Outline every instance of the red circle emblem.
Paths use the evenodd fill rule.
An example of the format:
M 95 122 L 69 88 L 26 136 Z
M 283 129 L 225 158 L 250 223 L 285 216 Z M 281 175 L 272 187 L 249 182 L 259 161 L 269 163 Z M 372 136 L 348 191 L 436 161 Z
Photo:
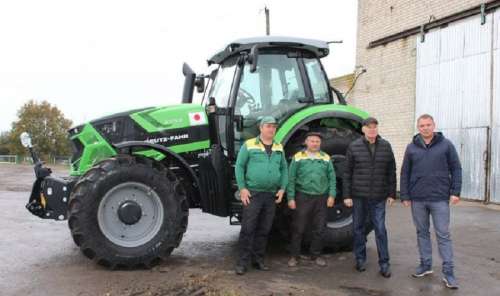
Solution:
M 199 114 L 195 114 L 193 118 L 194 118 L 194 120 L 198 121 L 202 118 L 201 117 Z

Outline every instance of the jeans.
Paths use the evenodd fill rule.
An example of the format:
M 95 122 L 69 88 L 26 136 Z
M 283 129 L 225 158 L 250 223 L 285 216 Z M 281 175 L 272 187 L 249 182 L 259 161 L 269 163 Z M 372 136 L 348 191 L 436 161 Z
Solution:
M 239 257 L 238 265 L 244 266 L 248 266 L 251 259 L 254 262 L 262 262 L 265 252 L 267 244 L 268 236 L 272 226 L 275 214 L 275 193 L 267 192 L 251 192 L 250 203 L 249 205 L 243 207 L 243 211 L 239 241 L 240 256 Z
M 327 210 L 327 195 L 319 196 L 307 196 L 299 191 L 295 199 L 296 208 L 293 212 L 292 233 L 291 237 L 290 252 L 292 256 L 296 257 L 300 255 L 301 246 L 303 237 L 308 225 L 311 225 L 312 237 L 310 247 L 310 253 L 315 257 L 320 256 L 323 248 L 322 242 L 324 229 L 326 224 Z
M 362 262 L 363 264 L 366 260 L 366 231 L 365 226 L 368 218 L 370 219 L 374 228 L 377 248 L 380 268 L 389 266 L 389 259 L 388 238 L 385 223 L 385 214 L 386 200 L 370 199 L 359 199 L 353 198 L 353 221 L 354 243 L 354 254 L 357 262 Z
M 433 224 L 438 244 L 438 248 L 440 256 L 443 262 L 442 271 L 445 274 L 453 274 L 453 256 L 452 243 L 449 229 L 450 219 L 450 209 L 448 201 L 412 201 L 411 206 L 412 214 L 417 233 L 417 240 L 421 264 L 430 267 L 432 266 L 432 248 L 429 227 L 430 229 L 430 217 L 432 217 Z

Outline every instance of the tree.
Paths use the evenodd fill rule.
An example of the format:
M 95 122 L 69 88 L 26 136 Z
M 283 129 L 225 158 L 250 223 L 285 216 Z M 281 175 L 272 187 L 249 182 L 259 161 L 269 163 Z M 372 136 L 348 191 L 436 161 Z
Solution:
M 10 133 L 8 132 L 1 132 L 0 135 L 0 155 L 3 155 L 10 154 Z
M 33 146 L 42 158 L 49 158 L 57 156 L 66 156 L 70 155 L 70 143 L 67 134 L 67 130 L 72 126 L 72 121 L 65 118 L 63 114 L 57 107 L 52 105 L 46 101 L 38 102 L 31 100 L 18 109 L 18 120 L 12 123 L 12 129 L 10 133 L 10 150 L 11 154 L 26 155 L 28 151 L 20 143 L 19 137 L 22 132 L 27 132 L 31 135 Z

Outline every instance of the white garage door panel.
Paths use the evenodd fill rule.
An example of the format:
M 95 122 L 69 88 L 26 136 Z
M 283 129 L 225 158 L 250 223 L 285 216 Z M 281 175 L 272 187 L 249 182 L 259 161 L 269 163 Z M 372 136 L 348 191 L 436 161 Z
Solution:
M 438 89 L 434 91 L 438 96 L 437 105 L 438 103 L 438 112 L 434 114 L 439 127 L 443 129 L 456 128 L 460 128 L 462 120 L 462 86 L 465 72 L 461 71 L 463 62 L 462 58 L 444 62 L 440 63 L 439 74 L 440 79 L 439 82 Z
M 491 182 L 490 197 L 491 201 L 495 203 L 500 203 L 500 126 L 496 126 L 492 128 L 492 143 L 491 147 L 492 151 L 492 160 L 490 164 L 491 168 L 491 173 L 490 184 Z
M 452 142 L 456 149 L 458 154 L 461 155 L 462 141 L 462 130 L 460 129 L 440 129 L 444 136 Z
M 477 200 L 483 200 L 485 195 L 485 182 L 486 178 L 485 165 L 485 156 L 487 144 L 487 128 L 473 128 L 471 129 L 442 129 L 444 136 L 452 142 L 456 150 L 459 155 L 462 167 L 462 191 L 461 196 L 468 199 Z
M 493 110 L 491 147 L 491 161 L 490 166 L 491 170 L 490 183 L 491 184 L 490 191 L 490 200 L 496 203 L 500 203 L 500 11 L 496 11 L 494 18 L 494 39 L 493 43 L 495 49 L 493 55 L 494 62 L 493 79 L 493 101 L 492 106 Z
M 493 24 L 494 22 L 494 39 L 493 41 L 494 49 L 499 49 L 500 47 L 500 11 L 496 11 L 494 15 L 494 19 Z
M 470 129 L 462 129 L 462 147 L 461 151 L 462 173 L 462 196 L 469 199 L 484 200 L 485 195 L 486 181 L 485 161 L 487 146 L 487 128 L 474 128 Z
M 420 44 L 417 48 L 417 67 L 422 67 L 439 63 L 440 55 L 440 30 L 429 32 L 429 33 L 425 35 L 425 42 L 421 43 L 419 38 L 417 41 Z
M 488 14 L 486 17 L 486 22 L 484 25 L 480 25 L 481 18 L 478 14 L 477 16 L 466 19 L 463 24 L 464 30 L 464 56 L 468 56 L 483 53 L 489 53 L 491 49 L 492 36 L 491 31 L 493 16 Z
M 447 27 L 445 29 L 441 29 L 440 40 L 440 62 L 448 61 L 456 59 L 463 57 L 464 51 L 464 27 L 463 22 L 457 22 L 451 24 Z
M 487 127 L 490 123 L 490 112 L 491 90 L 491 57 L 490 53 L 484 53 L 466 57 L 463 60 L 463 68 L 459 69 L 459 70 L 464 76 L 460 86 L 458 87 L 463 91 L 462 110 L 462 127 L 466 128 L 473 127 Z
M 493 100 L 492 107 L 494 112 L 492 112 L 493 114 L 493 118 L 492 122 L 493 126 L 500 126 L 500 49 L 496 49 L 494 52 L 494 62 L 493 85 Z
M 416 84 L 417 84 L 416 91 L 416 95 L 418 99 L 418 103 L 416 106 L 416 112 L 417 116 L 425 113 L 434 114 L 438 114 L 438 104 L 435 103 L 439 94 L 436 92 L 439 88 L 439 79 L 440 81 L 439 72 L 440 64 L 434 64 L 432 65 L 428 65 L 421 68 L 417 71 Z

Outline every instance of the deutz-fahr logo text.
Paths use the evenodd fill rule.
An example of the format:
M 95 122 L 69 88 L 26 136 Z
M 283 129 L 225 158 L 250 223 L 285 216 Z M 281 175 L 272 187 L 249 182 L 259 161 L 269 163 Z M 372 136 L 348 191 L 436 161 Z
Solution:
M 179 135 L 174 135 L 163 137 L 154 138 L 150 139 L 146 139 L 145 141 L 153 144 L 164 143 L 185 139 L 188 139 L 190 135 L 186 134 L 181 134 Z

